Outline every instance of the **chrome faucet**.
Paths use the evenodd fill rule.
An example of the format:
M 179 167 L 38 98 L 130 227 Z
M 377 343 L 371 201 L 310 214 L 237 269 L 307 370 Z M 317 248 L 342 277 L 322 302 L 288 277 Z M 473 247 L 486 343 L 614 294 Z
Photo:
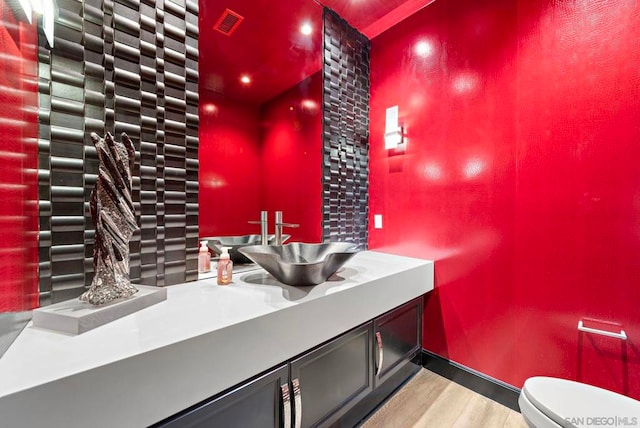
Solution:
M 289 227 L 294 228 L 299 227 L 299 224 L 283 223 L 282 216 L 282 211 L 275 211 L 275 245 L 282 245 L 283 240 L 282 235 L 283 227 Z
M 260 224 L 261 228 L 261 244 L 264 245 L 268 245 L 268 212 L 266 211 L 261 211 L 261 217 L 259 221 L 250 221 L 247 223 L 254 224 Z

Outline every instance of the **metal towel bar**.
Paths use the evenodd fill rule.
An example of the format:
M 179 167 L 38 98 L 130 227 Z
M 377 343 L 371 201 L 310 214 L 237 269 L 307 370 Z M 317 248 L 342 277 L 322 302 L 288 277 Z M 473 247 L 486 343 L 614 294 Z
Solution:
M 602 330 L 588 327 L 585 327 L 582 320 L 580 320 L 577 327 L 579 331 L 590 333 L 616 338 L 627 341 L 627 336 L 624 330 L 621 328 L 619 333 Z

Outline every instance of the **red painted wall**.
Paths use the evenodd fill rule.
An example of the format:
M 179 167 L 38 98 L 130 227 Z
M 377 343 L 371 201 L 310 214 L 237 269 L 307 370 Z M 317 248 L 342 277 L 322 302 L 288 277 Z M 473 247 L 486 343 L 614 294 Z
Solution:
M 0 206 L 0 312 L 16 312 L 34 309 L 38 304 L 37 264 L 38 260 L 37 235 L 38 225 L 37 158 L 38 121 L 37 112 L 37 43 L 35 26 L 17 20 L 12 10 L 4 0 L 0 0 L 0 83 L 0 198 L 3 202 Z
M 262 127 L 262 174 L 261 184 L 262 206 L 269 211 L 272 217 L 274 211 L 283 211 L 284 222 L 298 224 L 300 228 L 285 228 L 284 233 L 291 235 L 290 242 L 322 242 L 322 114 L 321 110 L 322 76 L 319 71 L 261 107 Z
M 640 317 L 637 306 L 640 301 L 640 173 L 640 4 L 621 0 L 589 1 L 439 0 L 372 40 L 370 215 L 383 214 L 383 229 L 370 229 L 370 248 L 435 260 L 436 287 L 425 303 L 424 348 L 519 388 L 530 375 L 553 375 L 590 383 L 640 398 Z M 387 152 L 383 147 L 385 108 L 397 104 L 409 139 L 403 152 Z M 577 322 L 587 317 L 615 324 L 596 326 L 613 330 L 624 328 L 629 337 L 628 342 L 577 332 Z
M 239 235 L 260 233 L 259 225 L 248 224 L 248 221 L 260 219 L 260 128 L 259 107 L 240 103 L 208 91 L 200 90 L 199 157 L 199 233 L 200 237 Z

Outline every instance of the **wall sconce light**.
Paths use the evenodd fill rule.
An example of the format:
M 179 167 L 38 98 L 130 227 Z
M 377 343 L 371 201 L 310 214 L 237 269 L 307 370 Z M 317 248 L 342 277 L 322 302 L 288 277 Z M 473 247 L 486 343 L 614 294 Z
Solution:
M 42 28 L 49 45 L 52 49 L 54 45 L 54 26 L 57 14 L 58 14 L 57 7 L 55 0 L 41 0 L 40 3 L 41 7 L 35 11 L 42 15 Z
M 403 129 L 398 123 L 398 106 L 394 106 L 386 109 L 386 119 L 384 139 L 385 141 L 385 149 L 389 150 L 396 148 L 404 142 L 404 138 Z
M 53 47 L 54 41 L 54 24 L 58 12 L 55 0 L 18 0 L 18 2 L 10 1 L 9 2 L 18 15 L 20 19 L 25 19 L 30 25 L 32 21 L 32 16 L 34 13 L 42 18 L 39 18 L 41 27 L 50 47 Z

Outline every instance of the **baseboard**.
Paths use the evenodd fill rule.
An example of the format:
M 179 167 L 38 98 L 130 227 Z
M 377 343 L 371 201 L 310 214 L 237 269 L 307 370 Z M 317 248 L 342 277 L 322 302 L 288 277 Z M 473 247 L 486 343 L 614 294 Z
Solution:
M 437 355 L 423 349 L 422 352 L 422 366 L 427 369 L 499 403 L 516 411 L 520 411 L 519 407 L 517 403 L 520 390 L 510 385 Z

